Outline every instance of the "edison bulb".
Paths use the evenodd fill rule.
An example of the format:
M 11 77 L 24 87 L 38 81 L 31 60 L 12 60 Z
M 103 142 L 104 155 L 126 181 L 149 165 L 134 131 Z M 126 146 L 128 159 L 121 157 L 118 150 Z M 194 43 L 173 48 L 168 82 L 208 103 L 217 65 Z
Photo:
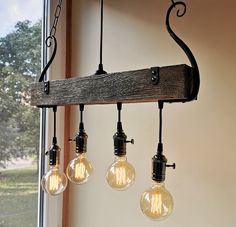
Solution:
M 151 188 L 148 189 L 142 194 L 140 202 L 141 209 L 144 214 L 148 217 L 154 220 L 162 220 L 166 218 L 172 213 L 173 209 L 173 200 L 171 194 L 167 191 L 163 182 L 155 182 L 154 180 L 154 183 Z
M 51 195 L 57 195 L 61 193 L 66 189 L 67 185 L 67 179 L 66 175 L 62 172 L 59 171 L 59 166 L 57 165 L 53 166 L 50 166 L 50 170 L 42 177 L 41 184 L 44 191 Z
M 93 171 L 93 168 L 91 164 L 86 157 L 86 154 L 84 153 L 79 153 L 77 157 L 75 159 L 71 160 L 67 167 L 67 169 L 66 171 L 68 179 L 73 183 L 78 184 L 82 184 L 88 181 L 89 178 Z
M 135 179 L 135 171 L 133 167 L 130 163 L 127 162 L 127 158 L 124 156 L 118 157 L 120 156 L 116 156 L 114 161 L 110 167 L 108 168 L 106 178 L 108 183 L 113 189 L 120 190 L 124 190 L 131 186 L 134 183 Z

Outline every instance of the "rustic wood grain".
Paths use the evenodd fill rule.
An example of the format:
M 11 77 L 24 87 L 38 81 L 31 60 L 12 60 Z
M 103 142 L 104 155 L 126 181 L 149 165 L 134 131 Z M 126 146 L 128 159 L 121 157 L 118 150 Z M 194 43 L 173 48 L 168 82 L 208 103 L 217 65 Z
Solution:
M 160 77 L 158 85 L 153 85 L 151 81 L 151 69 L 146 69 L 131 71 L 105 74 L 101 75 L 95 75 L 84 77 L 77 77 L 64 80 L 60 80 L 50 81 L 50 91 L 49 95 L 44 93 L 44 87 L 43 83 L 36 83 L 31 85 L 31 105 L 38 106 L 45 106 L 56 105 L 60 106 L 69 105 L 77 105 L 81 103 L 86 104 L 110 104 L 120 102 L 126 103 L 153 102 L 160 100 L 166 101 L 167 100 L 173 101 L 178 100 L 187 100 L 192 86 L 192 80 L 191 67 L 184 65 L 176 65 L 170 66 L 160 67 Z

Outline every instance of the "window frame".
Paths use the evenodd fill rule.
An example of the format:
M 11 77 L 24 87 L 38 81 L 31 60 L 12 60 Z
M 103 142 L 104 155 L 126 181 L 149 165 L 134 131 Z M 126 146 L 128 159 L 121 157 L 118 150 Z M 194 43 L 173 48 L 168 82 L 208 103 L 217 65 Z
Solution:
M 41 183 L 41 179 L 42 177 L 45 173 L 45 163 L 46 141 L 46 135 L 48 130 L 47 125 L 47 110 L 46 108 L 42 108 L 41 110 L 40 108 L 40 142 L 39 153 L 39 157 L 38 184 L 38 205 L 37 226 L 40 227 L 44 227 L 45 225 L 44 213 L 45 207 L 45 200 L 44 191 L 42 190 Z M 43 2 L 42 23 L 42 37 L 41 42 L 42 46 L 41 51 L 41 69 L 43 69 L 47 63 L 48 57 L 48 52 L 47 48 L 44 44 L 45 39 L 48 35 L 48 27 L 49 2 L 48 0 L 44 0 Z

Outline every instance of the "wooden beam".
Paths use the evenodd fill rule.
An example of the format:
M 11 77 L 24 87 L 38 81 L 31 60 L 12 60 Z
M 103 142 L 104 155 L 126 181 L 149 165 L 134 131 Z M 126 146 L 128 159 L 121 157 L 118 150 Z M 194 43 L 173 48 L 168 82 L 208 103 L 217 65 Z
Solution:
M 61 80 L 50 81 L 49 88 L 50 89 L 49 94 L 45 94 L 44 89 L 44 83 L 36 83 L 31 85 L 31 105 L 38 106 L 48 106 L 55 105 L 59 106 L 70 105 L 77 105 L 81 103 L 86 104 L 110 104 L 120 102 L 127 103 L 154 102 L 159 100 L 168 101 L 176 101 L 180 100 L 183 101 L 188 99 L 190 95 L 190 92 L 193 86 L 193 76 L 191 72 L 191 67 L 184 65 L 175 65 L 173 66 L 159 67 L 159 80 L 158 84 L 154 85 L 151 80 L 152 76 L 152 68 L 147 69 L 99 75 L 95 75 L 84 77 L 79 77 Z

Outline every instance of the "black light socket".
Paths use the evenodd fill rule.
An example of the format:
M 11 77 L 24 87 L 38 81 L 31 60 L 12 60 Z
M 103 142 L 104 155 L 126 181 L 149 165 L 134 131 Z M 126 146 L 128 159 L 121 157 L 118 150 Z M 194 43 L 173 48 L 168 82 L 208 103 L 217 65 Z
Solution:
M 134 140 L 132 138 L 129 142 L 127 139 L 127 137 L 123 130 L 122 125 L 121 118 L 121 114 L 122 104 L 123 103 L 119 102 L 117 104 L 118 115 L 117 130 L 118 131 L 114 134 L 113 138 L 114 142 L 114 154 L 117 156 L 122 156 L 126 155 L 126 144 L 129 143 L 134 144 Z
M 49 164 L 50 166 L 54 166 L 58 164 L 59 164 L 60 150 L 59 146 L 57 144 L 53 144 L 50 149 L 49 152 Z
M 82 122 L 80 124 L 79 131 L 76 136 L 75 138 L 76 146 L 76 153 L 82 154 L 80 153 L 86 153 L 87 151 L 87 141 L 88 135 L 86 133 L 84 129 L 84 126 Z
M 167 160 L 165 156 L 163 154 L 163 145 L 162 143 L 158 143 L 157 153 L 154 157 L 153 155 L 152 161 L 153 167 L 152 178 L 154 181 L 161 182 L 165 181 L 166 169 L 166 167 L 172 167 L 174 170 L 176 166 L 174 162 L 172 165 L 167 164 Z
M 126 155 L 126 149 L 127 137 L 122 128 L 122 126 L 121 122 L 118 122 L 117 125 L 117 131 L 114 135 L 113 137 L 114 143 L 114 154 L 117 156 L 122 156 Z
M 154 181 L 161 182 L 165 181 L 166 167 L 167 160 L 165 156 L 162 154 L 158 154 L 154 156 L 153 155 L 152 161 L 153 167 L 152 178 Z

